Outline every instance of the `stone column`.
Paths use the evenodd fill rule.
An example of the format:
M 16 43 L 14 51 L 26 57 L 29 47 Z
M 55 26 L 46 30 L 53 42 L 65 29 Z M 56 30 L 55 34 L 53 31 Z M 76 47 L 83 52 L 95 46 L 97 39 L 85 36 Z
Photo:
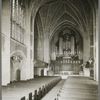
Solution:
M 31 52 L 32 48 L 31 50 L 30 36 L 32 34 L 30 28 L 30 18 L 31 14 L 27 6 L 26 9 L 25 21 L 26 19 L 25 24 L 25 30 L 26 28 L 25 37 L 25 42 L 27 49 L 27 55 L 26 62 L 26 66 L 25 73 L 26 71 L 25 76 L 24 78 L 26 79 L 24 80 L 29 79 L 33 78 L 33 63 L 31 59 L 31 55 L 30 57 Z M 27 24 L 26 25 L 26 23 L 27 23 Z
M 85 64 L 86 60 L 87 62 L 90 56 L 90 40 L 89 36 L 85 36 L 87 37 L 84 37 L 83 43 L 84 41 L 83 45 L 84 43 L 83 48 L 83 60 Z M 87 32 L 87 34 L 88 34 L 88 33 Z
M 65 43 L 67 43 L 65 45 L 65 49 L 69 48 L 68 47 L 68 42 L 67 39 Z
M 71 37 L 71 54 L 74 54 L 75 43 L 74 42 L 74 37 Z
M 59 41 L 59 54 L 63 54 L 63 47 L 62 49 L 63 44 L 63 40 L 60 36 Z
M 49 62 L 50 59 L 49 56 L 50 58 L 49 53 L 49 41 L 46 36 L 44 39 L 44 62 L 50 63 Z
M 99 50 L 98 46 L 99 48 L 99 29 L 98 25 L 99 27 L 98 22 L 98 14 L 96 12 L 96 21 L 95 19 L 95 15 L 93 19 L 94 20 L 93 24 L 94 23 L 93 27 L 94 25 L 94 34 L 93 32 L 94 36 L 94 80 L 99 81 L 99 75 L 98 77 L 99 73 L 99 53 L 98 48 Z

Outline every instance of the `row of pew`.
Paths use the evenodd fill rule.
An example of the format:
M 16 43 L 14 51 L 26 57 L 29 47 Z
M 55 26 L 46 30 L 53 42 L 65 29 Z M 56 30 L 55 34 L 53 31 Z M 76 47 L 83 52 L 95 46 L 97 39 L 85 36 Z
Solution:
M 31 91 L 28 95 L 28 98 L 25 97 L 27 96 L 23 96 L 20 100 L 40 100 L 52 89 L 55 85 L 61 81 L 61 77 L 56 78 L 58 79 L 53 80 L 49 83 L 45 85 L 44 85 L 37 90 L 36 90 L 32 93 Z

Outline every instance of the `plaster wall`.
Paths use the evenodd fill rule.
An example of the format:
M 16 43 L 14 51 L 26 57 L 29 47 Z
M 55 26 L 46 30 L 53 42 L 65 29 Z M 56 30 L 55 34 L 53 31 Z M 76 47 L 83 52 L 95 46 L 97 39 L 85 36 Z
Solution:
M 27 12 L 25 16 L 26 22 L 27 24 L 25 26 L 25 31 L 26 29 L 25 36 L 25 42 L 24 40 L 25 44 L 23 45 L 22 45 L 19 43 L 10 38 L 10 31 L 11 33 L 10 27 L 11 29 L 10 24 L 11 24 L 10 19 L 11 16 L 10 15 L 11 11 L 10 13 L 11 8 L 10 10 L 10 4 L 9 0 L 3 0 L 2 5 L 2 22 L 1 26 L 2 32 L 1 30 L 2 34 L 2 67 L 1 65 L 2 71 L 2 85 L 8 85 L 6 84 L 10 83 L 11 80 L 15 80 L 15 76 L 16 78 L 15 74 L 17 69 L 18 69 L 17 67 L 14 70 L 13 75 L 12 73 L 13 77 L 11 77 L 11 67 L 10 58 L 14 51 L 15 53 L 17 49 L 18 50 L 22 52 L 23 52 L 24 56 L 26 57 L 25 62 L 22 66 L 21 64 L 20 70 L 21 68 L 21 80 L 25 80 L 29 79 L 34 78 L 33 75 L 34 77 L 33 73 L 34 75 L 33 71 L 34 73 L 33 68 L 34 70 L 33 62 L 33 58 L 31 58 L 31 55 L 34 56 L 33 53 L 33 47 L 30 46 L 30 33 L 31 35 L 30 26 L 30 17 L 28 11 L 25 12 Z M 32 54 L 30 53 L 31 51 L 32 49 Z M 17 66 L 19 64 L 15 65 Z M 34 35 L 33 38 L 34 40 Z M 27 10 L 29 10 L 28 8 Z

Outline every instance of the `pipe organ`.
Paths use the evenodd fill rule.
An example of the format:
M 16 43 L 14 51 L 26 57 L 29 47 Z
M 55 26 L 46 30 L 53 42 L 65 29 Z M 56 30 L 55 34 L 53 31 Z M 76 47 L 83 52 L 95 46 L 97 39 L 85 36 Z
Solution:
M 59 37 L 59 54 L 57 55 L 62 56 L 62 55 L 68 58 L 72 57 L 71 56 L 71 55 L 75 55 L 75 39 L 73 35 L 68 33 L 69 34 L 65 33 L 67 34 L 63 34 L 63 35 Z
M 55 65 L 54 72 L 57 73 L 61 73 L 61 71 L 71 71 L 75 73 L 78 73 L 79 69 L 79 65 L 82 63 L 82 59 L 80 59 L 80 52 L 78 52 L 79 50 L 78 43 L 75 41 L 77 41 L 75 35 L 74 35 L 69 31 L 65 32 L 67 31 L 63 31 L 62 34 L 61 32 L 58 38 L 58 40 L 55 46 L 52 47 L 55 47 L 55 51 L 52 52 L 52 57 L 53 59 L 51 60 L 55 60 Z M 60 69 L 58 70 L 55 69 Z

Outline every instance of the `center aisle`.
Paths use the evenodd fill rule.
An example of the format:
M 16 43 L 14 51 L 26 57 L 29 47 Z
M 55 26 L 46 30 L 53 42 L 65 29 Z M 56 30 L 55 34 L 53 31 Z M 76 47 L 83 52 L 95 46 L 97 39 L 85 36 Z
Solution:
M 64 84 L 65 80 L 61 80 L 50 92 L 47 92 L 49 93 L 45 95 L 41 100 L 53 100 L 57 97 L 57 93 L 58 94 L 60 89 L 61 89 Z
M 97 89 L 98 91 L 97 87 L 98 88 L 96 81 L 89 79 L 91 78 L 80 76 L 70 76 L 65 80 L 63 80 L 58 83 L 44 98 L 41 99 L 44 100 L 97 100 L 97 96 L 98 97 L 97 95 L 98 93 Z

